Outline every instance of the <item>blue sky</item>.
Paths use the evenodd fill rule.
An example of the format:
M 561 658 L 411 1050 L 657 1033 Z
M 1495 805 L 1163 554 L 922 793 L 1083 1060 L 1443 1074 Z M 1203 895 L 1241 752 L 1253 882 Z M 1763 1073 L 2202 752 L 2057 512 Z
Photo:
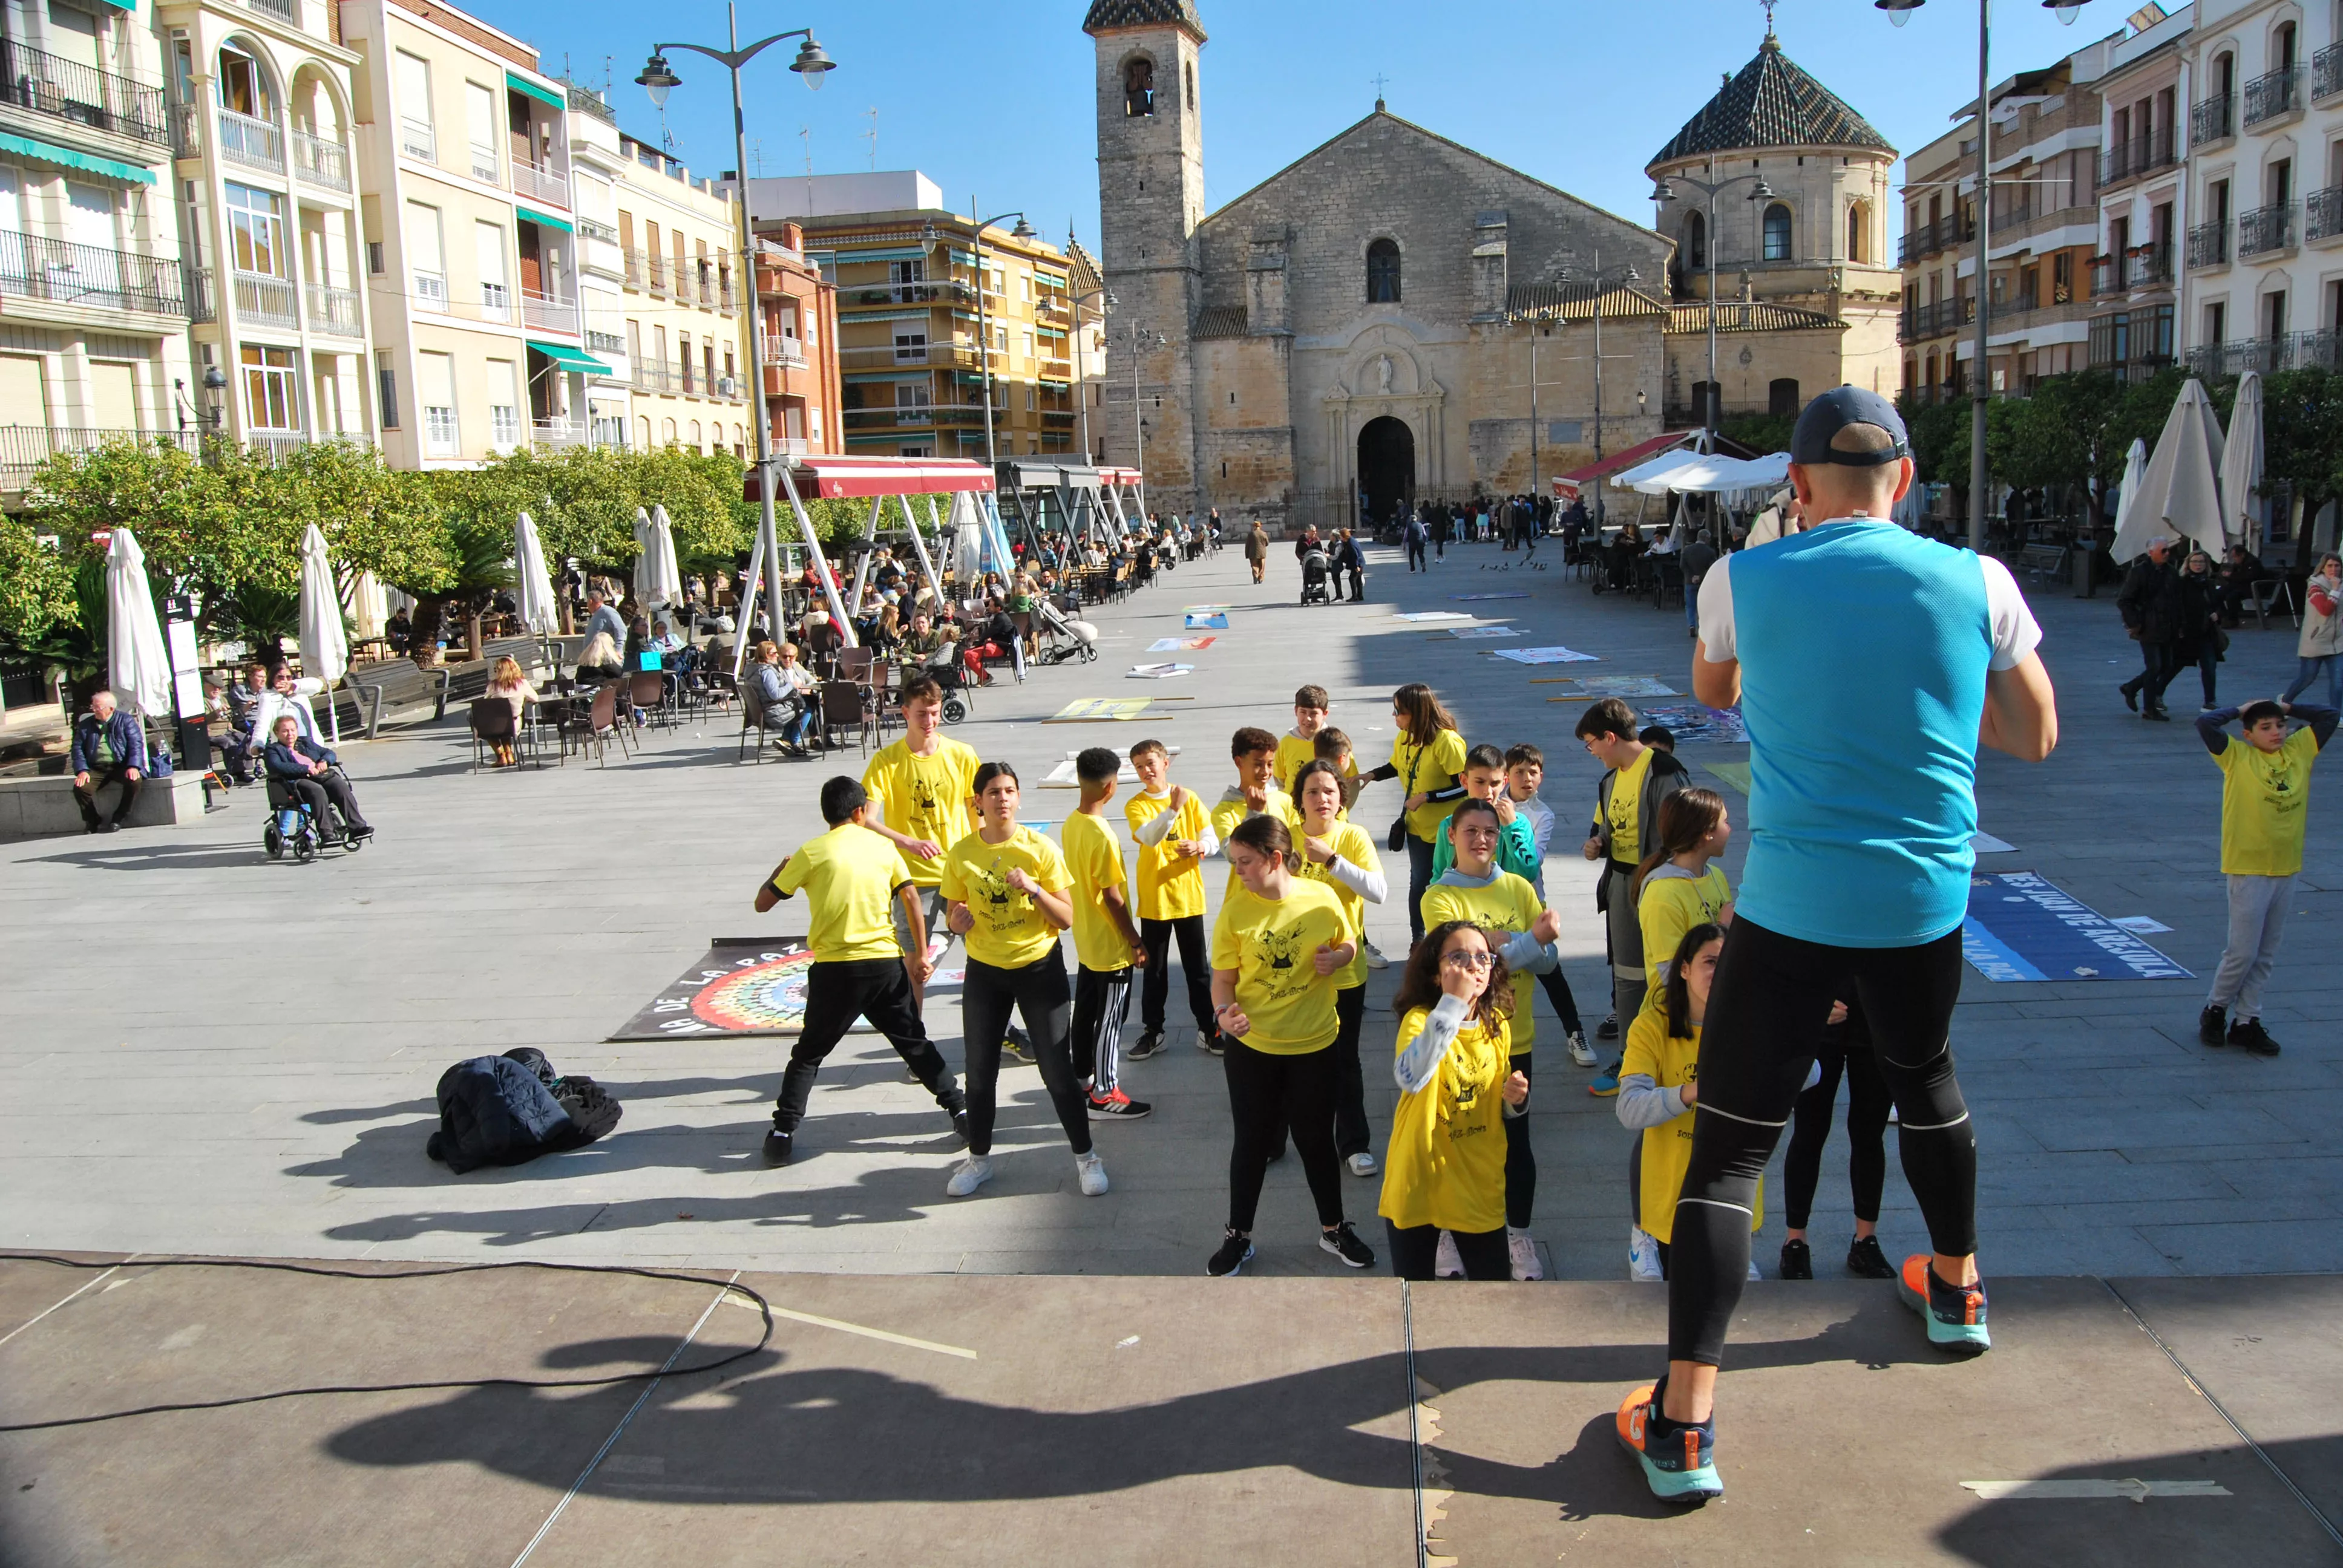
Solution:
M 1216 208 L 1370 111 L 1380 75 L 1393 112 L 1638 222 L 1651 221 L 1644 164 L 1756 48 L 1765 26 L 1759 0 L 1454 0 L 1431 6 L 1419 0 L 1198 0 L 1208 33 L 1202 75 L 1208 205 Z M 984 5 L 919 0 L 791 0 L 743 10 L 742 36 L 809 25 L 840 66 L 816 95 L 786 69 L 793 45 L 776 45 L 748 69 L 752 174 L 802 173 L 809 147 L 817 174 L 870 168 L 870 109 L 877 108 L 877 167 L 920 167 L 965 211 L 973 195 L 990 213 L 1021 206 L 1050 239 L 1098 237 L 1091 41 L 1079 30 L 1087 0 L 1013 0 Z M 1787 52 L 1906 152 L 1926 145 L 1975 92 L 1976 0 L 1933 0 L 1899 31 L 1865 0 L 1783 0 L 1775 24 Z M 598 84 L 608 70 L 624 128 L 656 143 L 661 123 L 633 80 L 650 45 L 642 6 L 609 0 L 469 0 L 486 19 L 533 43 L 549 69 Z M 2131 0 L 2094 0 L 2071 29 L 2031 0 L 2006 0 L 1996 9 L 1994 79 L 2051 63 L 2088 39 L 2119 29 Z M 695 174 L 714 176 L 733 163 L 728 84 L 714 63 L 680 54 L 666 125 Z M 724 10 L 709 0 L 657 5 L 659 26 L 703 44 L 723 42 Z

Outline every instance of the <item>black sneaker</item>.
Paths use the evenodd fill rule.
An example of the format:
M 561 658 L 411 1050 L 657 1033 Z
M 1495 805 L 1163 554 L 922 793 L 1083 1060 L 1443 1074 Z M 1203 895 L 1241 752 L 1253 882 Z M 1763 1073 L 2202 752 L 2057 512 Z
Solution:
M 1346 1221 L 1332 1231 L 1322 1231 L 1319 1243 L 1322 1249 L 1336 1256 L 1347 1266 L 1359 1270 L 1372 1269 L 1375 1262 L 1375 1255 L 1357 1235 L 1352 1223 Z
M 2280 1045 L 2268 1035 L 2258 1018 L 2239 1019 L 2229 1026 L 2225 1041 L 2228 1046 L 2240 1048 L 2258 1056 L 2269 1057 L 2279 1054 Z
M 2220 1047 L 2226 1044 L 2227 1018 L 2225 1010 L 2218 1006 L 2207 1005 L 2200 1014 L 2198 1037 L 2201 1044 L 2210 1047 Z
M 1252 1260 L 1255 1255 L 1254 1249 L 1248 1236 L 1232 1231 L 1225 1231 L 1222 1243 L 1208 1261 L 1207 1271 L 1210 1277 L 1230 1277 L 1238 1274 L 1243 1264 Z
M 2139 709 L 2137 689 L 2129 684 L 2123 684 L 2119 689 L 2128 709 L 2137 713 Z
M 1620 1034 L 1617 1016 L 1614 1011 L 1605 1019 L 1596 1030 L 1596 1038 L 1604 1040 L 1616 1040 Z
M 1011 1026 L 1006 1032 L 1003 1042 L 1003 1051 L 1023 1064 L 1031 1065 L 1035 1060 L 1030 1042 L 1021 1030 Z
M 1223 1044 L 1215 1029 L 1208 1028 L 1199 1028 L 1196 1043 L 1200 1049 L 1215 1057 L 1222 1057 L 1224 1053 Z
M 1806 1241 L 1794 1239 L 1785 1241 L 1781 1249 L 1779 1278 L 1785 1281 L 1811 1281 L 1813 1277 L 1811 1251 Z
M 1135 1120 L 1145 1117 L 1152 1108 L 1151 1102 L 1131 1100 L 1119 1086 L 1101 1096 L 1094 1091 L 1088 1096 L 1088 1117 L 1093 1121 Z
M 1880 1280 L 1894 1279 L 1897 1272 L 1885 1256 L 1875 1235 L 1855 1239 L 1851 1243 L 1846 1261 L 1847 1271 L 1857 1277 Z
M 770 1167 L 781 1167 L 789 1164 L 792 1152 L 793 1134 L 776 1128 L 768 1131 L 762 1143 L 762 1151 L 765 1161 Z
M 2165 707 L 2159 705 L 2144 710 L 2142 716 L 2144 719 L 2164 722 L 2170 722 L 2170 715 Z
M 1156 1054 L 1163 1049 L 1164 1037 L 1161 1029 L 1144 1031 L 1141 1036 L 1125 1054 L 1131 1060 L 1144 1060 Z
M 950 1112 L 953 1131 L 964 1147 L 970 1146 L 973 1141 L 968 1111 L 963 1109 Z

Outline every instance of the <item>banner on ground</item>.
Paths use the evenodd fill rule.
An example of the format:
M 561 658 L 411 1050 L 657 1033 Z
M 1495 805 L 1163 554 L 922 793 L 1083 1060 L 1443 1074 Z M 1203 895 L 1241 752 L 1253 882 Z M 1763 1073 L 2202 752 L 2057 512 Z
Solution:
M 710 1035 L 769 1035 L 799 1033 L 803 1025 L 805 988 L 812 956 L 799 939 L 712 938 L 704 957 L 654 997 L 608 1039 L 613 1041 L 657 1040 Z M 958 987 L 964 971 L 938 970 L 928 981 L 929 994 Z
M 1599 657 L 1556 645 L 1527 648 L 1506 648 L 1492 650 L 1496 657 L 1524 665 L 1544 665 L 1561 663 L 1599 661 Z
M 1132 699 L 1095 698 L 1072 701 L 1042 723 L 1062 723 L 1099 721 L 1125 721 L 1138 719 L 1145 713 L 1151 699 L 1143 698 Z
M 1963 923 L 1963 957 L 1987 980 L 1997 982 L 2192 978 L 2190 972 L 2142 940 L 2030 870 L 1972 876 L 1967 915 Z

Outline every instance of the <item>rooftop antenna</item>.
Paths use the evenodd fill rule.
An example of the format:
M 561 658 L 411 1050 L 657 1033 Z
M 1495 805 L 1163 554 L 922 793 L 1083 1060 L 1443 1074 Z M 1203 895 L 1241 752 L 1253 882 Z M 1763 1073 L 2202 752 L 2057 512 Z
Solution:
M 750 140 L 750 156 L 756 177 L 763 178 L 765 156 L 763 151 L 761 136 Z
M 864 112 L 870 123 L 869 130 L 862 135 L 869 144 L 870 151 L 869 155 L 870 169 L 875 173 L 878 136 L 879 110 L 874 106 Z
M 1384 91 L 1388 78 L 1379 74 L 1376 77 L 1372 79 L 1377 90 L 1374 107 L 1377 112 L 1384 112 L 1386 107 Z

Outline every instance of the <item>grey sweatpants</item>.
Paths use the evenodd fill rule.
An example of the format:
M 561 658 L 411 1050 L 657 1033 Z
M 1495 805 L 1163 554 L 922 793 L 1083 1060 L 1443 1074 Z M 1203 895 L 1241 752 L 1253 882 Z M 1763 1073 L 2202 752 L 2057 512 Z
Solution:
M 1606 914 L 1613 979 L 1614 1003 L 1622 1041 L 1644 1003 L 1646 988 L 1644 944 L 1634 900 L 1633 873 L 1607 865 Z
M 2229 911 L 2227 938 L 2206 1005 L 2234 1009 L 2237 1021 L 2259 1017 L 2262 989 L 2271 972 L 2282 936 L 2296 878 L 2233 873 L 2227 877 Z

